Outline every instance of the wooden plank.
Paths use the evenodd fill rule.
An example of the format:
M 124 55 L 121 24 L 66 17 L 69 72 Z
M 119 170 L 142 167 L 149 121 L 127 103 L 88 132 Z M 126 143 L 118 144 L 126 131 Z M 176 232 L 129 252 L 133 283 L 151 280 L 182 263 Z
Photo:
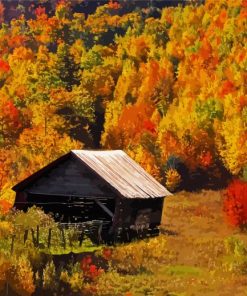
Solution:
M 95 203 L 99 206 L 112 218 L 113 218 L 114 214 L 102 203 L 98 200 L 96 199 L 94 199 Z

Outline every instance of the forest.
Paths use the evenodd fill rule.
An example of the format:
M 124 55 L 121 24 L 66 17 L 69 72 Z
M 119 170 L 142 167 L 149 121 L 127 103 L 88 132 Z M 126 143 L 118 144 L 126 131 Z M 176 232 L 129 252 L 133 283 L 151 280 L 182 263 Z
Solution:
M 152 8 L 125 10 L 116 2 L 100 5 L 93 14 L 74 12 L 68 1 L 59 1 L 52 16 L 42 5 L 27 8 L 32 17 L 25 17 L 24 6 L 18 5 L 19 16 L 4 23 L 5 7 L 1 4 L 0 57 L 0 114 L 1 118 L 0 139 L 0 184 L 1 196 L 11 200 L 11 186 L 71 149 L 76 148 L 90 148 L 123 149 L 157 179 L 167 185 L 170 190 L 220 186 L 222 181 L 234 176 L 246 179 L 247 151 L 246 43 L 246 1 L 209 1 L 202 5 L 190 5 L 158 9 Z
M 14 201 L 12 186 L 72 149 L 122 149 L 154 177 L 172 192 L 225 189 L 228 185 L 225 195 L 224 210 L 230 225 L 243 227 L 247 222 L 247 98 L 246 94 L 247 78 L 247 0 L 216 0 L 177 2 L 176 5 L 157 5 L 151 1 L 138 6 L 134 1 L 102 1 L 87 8 L 87 1 L 49 1 L 1 1 L 0 6 L 0 211 L 1 215 L 0 238 L 13 231 L 11 224 L 17 217 L 13 214 L 7 215 Z M 21 295 L 32 295 L 34 287 L 31 274 L 28 282 Z M 20 278 L 26 273 L 25 269 L 32 273 L 29 265 L 22 268 L 26 263 L 19 261 Z M 80 272 L 71 267 L 77 280 L 68 282 L 68 274 L 62 274 L 65 283 L 77 282 Z M 89 278 L 99 275 L 100 271 L 93 265 Z M 47 269 L 47 282 L 54 267 L 49 265 Z M 115 256 L 107 248 L 103 256 Z M 88 272 L 86 260 L 81 266 Z M 31 255 L 33 262 L 36 255 L 34 250 Z M 0 287 L 5 280 L 0 277 Z M 44 214 L 38 212 L 39 220 Z M 11 266 L 5 263 L 6 270 Z M 127 293 L 114 295 L 133 295 Z

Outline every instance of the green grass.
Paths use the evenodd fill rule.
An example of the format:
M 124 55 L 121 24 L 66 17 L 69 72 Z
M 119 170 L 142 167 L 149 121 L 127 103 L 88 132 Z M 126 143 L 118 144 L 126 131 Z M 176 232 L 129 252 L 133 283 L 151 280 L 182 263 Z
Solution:
M 57 255 L 68 254 L 72 252 L 75 253 L 84 253 L 82 252 L 88 253 L 98 251 L 100 250 L 105 246 L 101 245 L 96 245 L 91 242 L 90 239 L 85 239 L 82 243 L 81 247 L 80 245 L 79 247 L 79 242 L 74 242 L 72 246 L 71 246 L 68 244 L 66 244 L 66 248 L 60 245 L 53 245 L 49 248 L 41 248 L 40 250 L 41 252 L 46 254 Z

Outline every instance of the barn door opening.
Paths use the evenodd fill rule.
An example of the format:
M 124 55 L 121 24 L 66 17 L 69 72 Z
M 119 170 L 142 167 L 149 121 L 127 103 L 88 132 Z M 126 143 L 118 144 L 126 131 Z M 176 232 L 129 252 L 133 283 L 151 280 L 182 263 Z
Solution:
M 108 239 L 109 234 L 110 230 L 112 227 L 113 219 L 115 211 L 115 199 L 113 198 L 95 198 L 94 201 L 94 210 L 92 213 L 92 220 L 102 220 L 103 222 L 101 235 L 104 242 L 105 240 L 105 243 Z

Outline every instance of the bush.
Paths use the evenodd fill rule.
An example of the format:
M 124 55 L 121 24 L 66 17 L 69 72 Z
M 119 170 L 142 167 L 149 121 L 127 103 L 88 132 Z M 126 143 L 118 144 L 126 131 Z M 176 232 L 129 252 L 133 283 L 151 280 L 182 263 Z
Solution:
M 178 174 L 177 170 L 173 169 L 169 169 L 166 173 L 166 184 L 167 188 L 171 191 L 175 191 L 177 189 L 181 182 L 181 177 L 179 173 Z
M 238 273 L 245 274 L 247 273 L 247 250 L 244 242 L 236 237 L 232 236 L 225 239 L 224 242 L 226 252 L 226 256 L 224 257 L 223 266 L 226 270 L 227 271 Z
M 51 262 L 48 262 L 43 270 L 43 288 L 47 290 L 51 290 L 53 291 L 56 287 L 57 289 L 57 282 L 56 269 L 53 261 L 49 261 Z
M 246 226 L 247 222 L 247 183 L 243 181 L 239 180 L 234 180 L 228 187 L 226 192 L 225 195 L 224 206 L 224 210 L 226 214 L 227 220 L 231 225 L 235 226 L 242 227 Z
M 60 281 L 68 285 L 69 289 L 73 291 L 73 292 L 77 292 L 82 290 L 84 284 L 84 280 L 83 273 L 80 267 L 80 264 L 78 263 L 74 264 L 70 264 L 66 269 L 61 271 L 60 277 Z
M 11 287 L 13 291 L 14 291 L 19 294 L 17 295 L 24 296 L 30 296 L 34 293 L 35 289 L 34 280 L 34 276 L 30 262 L 25 259 L 27 258 L 21 257 L 13 264 L 10 267 L 7 273 L 7 280 Z
M 164 236 L 160 236 L 155 238 L 134 242 L 130 244 L 124 245 L 120 245 L 113 249 L 111 256 L 111 263 L 118 272 L 135 274 L 140 272 L 149 270 L 150 272 L 154 264 L 167 263 L 173 260 L 175 255 L 167 247 L 167 241 Z

